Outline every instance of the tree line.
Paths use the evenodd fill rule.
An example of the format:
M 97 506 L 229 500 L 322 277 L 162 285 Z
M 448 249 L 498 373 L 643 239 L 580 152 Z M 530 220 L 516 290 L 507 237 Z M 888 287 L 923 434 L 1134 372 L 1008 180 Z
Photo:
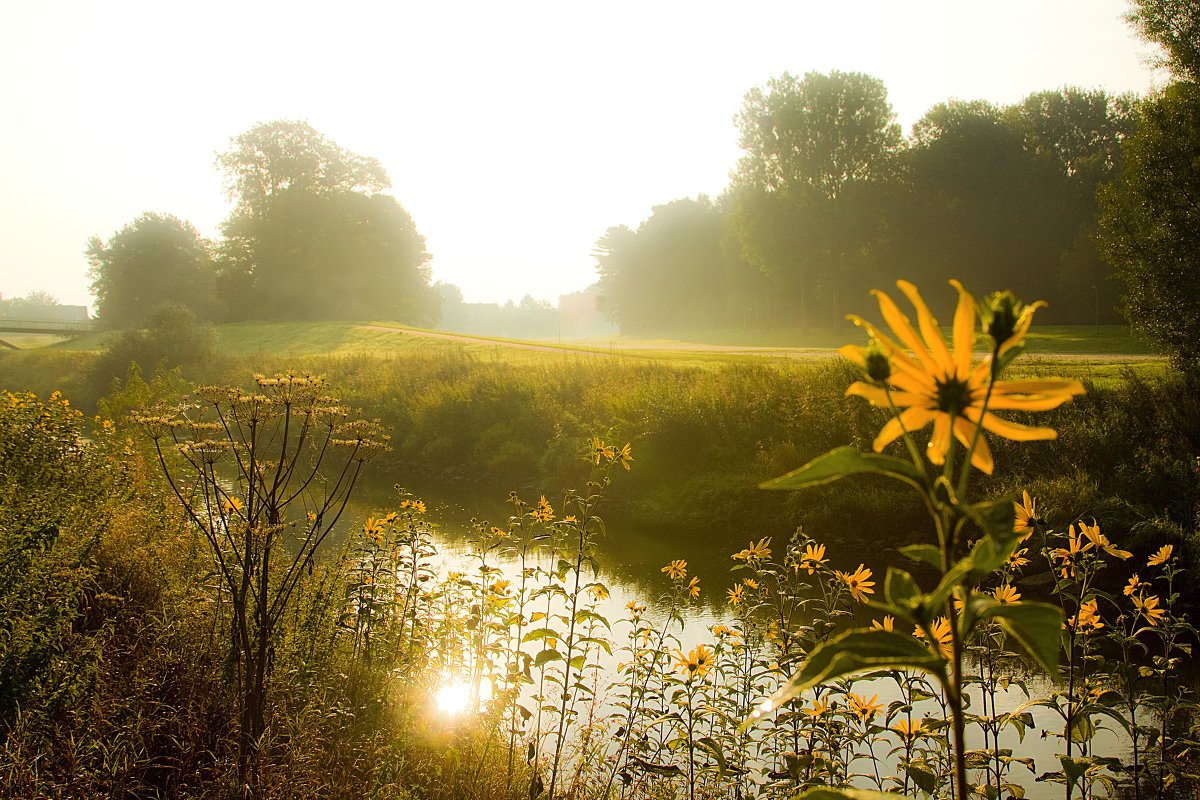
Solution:
M 748 93 L 736 119 L 744 152 L 725 191 L 717 198 L 680 199 L 657 207 L 637 229 L 610 227 L 596 245 L 597 268 L 610 312 L 626 333 L 644 333 L 718 326 L 827 327 L 834 324 L 872 288 L 902 276 L 926 286 L 955 276 L 983 292 L 1009 286 L 1022 295 L 1048 299 L 1057 322 L 1116 322 L 1117 291 L 1094 247 L 1097 187 L 1113 178 L 1121 163 L 1121 143 L 1135 128 L 1135 101 L 1131 96 L 1071 88 L 1036 93 L 1011 106 L 955 99 L 934 106 L 904 139 L 881 81 L 865 74 L 836 72 L 780 75 Z
M 1138 36 L 1161 47 L 1160 63 L 1172 73 L 1172 83 L 1144 98 L 1069 87 L 1034 93 L 1012 106 L 954 99 L 935 105 L 903 137 L 881 80 L 859 73 L 781 75 L 748 92 L 736 117 L 743 154 L 721 196 L 677 200 L 655 207 L 640 227 L 612 226 L 596 242 L 595 258 L 607 312 L 625 333 L 642 334 L 719 327 L 808 327 L 836 325 L 869 288 L 887 285 L 899 275 L 926 286 L 957 277 L 981 293 L 1009 287 L 1022 297 L 1048 300 L 1045 322 L 1072 324 L 1130 323 L 1193 375 L 1200 371 L 1200 254 L 1195 233 L 1200 225 L 1200 6 L 1192 0 L 1133 0 L 1126 20 Z
M 222 237 L 216 242 L 203 237 L 192 224 L 169 214 L 144 213 L 105 241 L 93 236 L 86 250 L 97 318 L 107 327 L 144 326 L 164 303 L 181 306 L 201 319 L 224 322 L 254 319 L 288 321 L 378 318 L 421 324 L 436 321 L 438 300 L 430 285 L 429 252 L 410 215 L 396 199 L 383 192 L 391 186 L 386 172 L 378 160 L 348 152 L 304 122 L 280 121 L 259 124 L 233 139 L 229 149 L 217 157 L 234 210 L 221 226 Z

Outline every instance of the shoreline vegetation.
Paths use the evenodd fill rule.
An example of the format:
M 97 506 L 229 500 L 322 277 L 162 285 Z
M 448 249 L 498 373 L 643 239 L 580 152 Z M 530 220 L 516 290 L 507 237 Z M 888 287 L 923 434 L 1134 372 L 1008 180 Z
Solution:
M 792 673 L 871 602 L 896 599 L 894 581 L 858 562 L 862 541 L 894 563 L 918 544 L 927 510 L 885 475 L 791 492 L 762 492 L 757 486 L 845 446 L 867 453 L 888 414 L 844 393 L 860 372 L 844 358 L 790 359 L 640 347 L 602 358 L 334 325 L 274 326 L 279 338 L 247 324 L 225 328 L 205 358 L 101 383 L 94 373 L 103 353 L 61 347 L 0 355 L 4 471 L 0 603 L 11 621 L 0 664 L 5 680 L 0 776 L 16 798 L 150 793 L 185 797 L 319 796 L 334 785 L 364 797 L 553 797 L 788 795 L 821 783 L 951 797 L 956 714 L 985 741 L 966 764 L 985 797 L 1037 780 L 1062 783 L 1068 798 L 1102 796 L 1115 785 L 1161 797 L 1191 785 L 1188 728 L 1195 721 L 1188 650 L 1195 595 L 1178 576 L 1196 569 L 1198 401 L 1162 362 L 1039 360 L 1035 352 L 1005 374 L 1030 383 L 1055 373 L 1081 381 L 1086 393 L 1027 421 L 1057 429 L 1056 442 L 990 441 L 995 473 L 972 480 L 980 498 L 1027 497 L 1017 508 L 1038 536 L 1021 550 L 1029 573 L 979 585 L 987 604 L 1002 605 L 1018 595 L 1054 600 L 1074 632 L 1064 651 L 1068 682 L 1016 709 L 995 705 L 1002 687 L 1021 686 L 1033 668 L 996 611 L 956 647 L 983 705 L 953 712 L 943 689 L 907 670 L 879 672 L 871 682 L 847 676 L 780 711 L 759 731 L 738 724 L 776 692 L 801 690 Z M 244 498 L 218 499 L 207 543 L 185 521 L 129 414 L 188 393 L 192 385 L 232 383 L 251 391 L 250 374 L 323 374 L 342 405 L 391 436 L 363 467 L 364 482 L 464 486 L 477 498 L 514 490 L 510 515 L 474 530 L 470 570 L 440 573 L 422 498 L 409 495 L 367 517 L 336 558 L 284 574 L 304 577 L 252 664 L 275 678 L 254 683 L 254 715 L 239 697 L 241 656 L 229 649 L 235 572 L 215 583 L 211 560 L 223 531 L 237 531 Z M 596 569 L 598 549 L 649 547 L 625 537 L 634 525 L 660 538 L 665 567 L 619 615 L 602 608 L 609 589 Z M 1071 743 L 1062 762 L 1033 771 L 1014 753 L 1037 708 L 1061 715 Z M 722 549 L 734 583 L 700 587 L 687 551 Z M 698 643 L 682 620 L 698 601 L 728 614 Z M 1090 749 L 1095 730 L 1124 729 L 1135 749 L 1116 758 Z M 917 625 L 930 649 L 948 635 L 932 615 Z M 1055 332 L 1048 340 L 1087 340 L 1079 330 Z M 239 732 L 248 718 L 261 733 L 251 741 Z M 515 559 L 526 567 L 510 575 L 497 566 Z M 614 702 L 624 719 L 599 713 Z

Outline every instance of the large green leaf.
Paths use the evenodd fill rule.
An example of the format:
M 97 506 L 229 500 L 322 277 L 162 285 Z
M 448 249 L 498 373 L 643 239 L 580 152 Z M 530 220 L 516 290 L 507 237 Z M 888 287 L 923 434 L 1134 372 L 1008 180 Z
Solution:
M 979 619 L 997 618 L 1005 632 L 1015 639 L 1038 663 L 1043 670 L 1052 675 L 1056 673 L 1060 651 L 1060 634 L 1063 622 L 1063 612 L 1058 606 L 1036 602 L 996 604 L 979 612 Z
M 743 727 L 778 708 L 784 703 L 811 688 L 847 675 L 887 668 L 913 668 L 933 673 L 941 680 L 945 674 L 945 660 L 935 655 L 913 637 L 880 629 L 858 629 L 843 633 L 817 646 L 786 685 L 756 708 L 750 719 L 743 722 Z
M 902 800 L 905 796 L 900 794 L 861 789 L 820 787 L 813 787 L 799 794 L 792 796 L 792 800 Z
M 849 445 L 829 451 L 790 473 L 759 485 L 765 489 L 795 489 L 825 484 L 853 474 L 870 473 L 887 475 L 920 489 L 927 484 L 926 474 L 910 462 L 881 454 L 861 452 Z

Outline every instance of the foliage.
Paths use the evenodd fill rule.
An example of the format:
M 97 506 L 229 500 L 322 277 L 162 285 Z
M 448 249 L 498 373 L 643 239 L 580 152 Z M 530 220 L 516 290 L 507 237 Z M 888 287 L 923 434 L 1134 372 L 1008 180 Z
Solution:
M 258 125 L 232 140 L 230 149 L 216 159 L 225 174 L 227 192 L 238 203 L 223 227 L 225 239 L 221 246 L 219 291 L 225 313 L 230 319 L 276 319 L 382 318 L 421 323 L 435 319 L 437 302 L 429 290 L 429 253 L 408 212 L 393 198 L 380 192 L 391 184 L 379 161 L 346 151 L 304 122 L 277 121 Z
M 236 665 L 239 706 L 238 780 L 255 792 L 260 783 L 262 739 L 269 729 L 267 692 L 276 641 L 301 579 L 310 571 L 318 548 L 339 519 L 353 490 L 363 463 L 384 445 L 369 422 L 347 419 L 347 412 L 325 393 L 324 381 L 313 376 L 290 374 L 255 378 L 257 389 L 249 393 L 235 387 L 207 387 L 197 390 L 195 400 L 173 409 L 150 410 L 136 417 L 150 439 L 172 491 L 208 544 L 220 586 L 218 597 L 231 605 L 232 632 L 229 660 Z M 297 506 L 305 513 L 303 520 L 292 517 Z
M 1133 0 L 1131 9 L 1127 15 L 1127 20 L 1143 39 L 1161 45 L 1164 51 L 1159 66 L 1167 66 L 1178 78 L 1195 81 L 1200 79 L 1200 11 L 1190 0 Z
M 1166 352 L 1184 373 L 1194 378 L 1200 371 L 1200 365 L 1194 343 L 1200 330 L 1195 309 L 1200 299 L 1200 273 L 1195 260 L 1193 237 L 1197 222 L 1197 199 L 1200 195 L 1200 174 L 1192 154 L 1200 144 L 1200 127 L 1197 122 L 1200 105 L 1200 86 L 1178 82 L 1140 105 L 1137 132 L 1124 143 L 1124 168 L 1116 181 L 1101 192 L 1100 249 L 1124 284 L 1126 314 L 1133 325 Z
M 209 318 L 213 311 L 214 275 L 210 243 L 199 234 L 191 224 L 170 215 L 145 213 L 112 235 L 107 243 L 97 237 L 90 238 L 86 252 L 90 267 L 91 289 L 96 298 L 96 317 L 109 329 L 144 325 L 160 304 L 172 303 L 184 306 L 202 318 Z
M 189 309 L 179 304 L 165 303 L 156 307 L 146 321 L 146 326 L 127 328 L 107 338 L 102 351 L 92 363 L 88 371 L 88 384 L 95 396 L 103 396 L 118 381 L 124 378 L 133 365 L 151 372 L 177 368 L 193 376 L 210 365 L 216 353 L 216 335 L 212 325 L 202 321 Z

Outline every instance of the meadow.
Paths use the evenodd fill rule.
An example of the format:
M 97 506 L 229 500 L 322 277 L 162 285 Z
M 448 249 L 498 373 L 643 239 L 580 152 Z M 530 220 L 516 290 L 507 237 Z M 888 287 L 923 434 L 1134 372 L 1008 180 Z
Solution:
M 953 718 L 965 721 L 970 791 L 977 796 L 1182 796 L 1190 791 L 1194 715 L 1187 578 L 1195 563 L 1197 401 L 1159 360 L 1120 361 L 1111 354 L 1139 350 L 1122 331 L 1047 329 L 1011 369 L 1023 381 L 1063 374 L 1081 380 L 1087 393 L 1035 419 L 1059 431 L 1055 443 L 991 440 L 995 472 L 972 479 L 972 496 L 1007 512 L 1006 550 L 959 581 L 979 621 L 951 635 L 945 615 L 905 608 L 892 566 L 909 570 L 916 585 L 942 584 L 939 565 L 914 559 L 930 534 L 926 503 L 885 473 L 782 492 L 757 488 L 844 445 L 866 453 L 888 414 L 844 393 L 859 371 L 821 348 L 825 341 L 720 335 L 715 342 L 508 343 L 395 333 L 383 325 L 221 325 L 216 356 L 181 368 L 130 372 L 101 395 L 90 373 L 101 337 L 1 356 L 3 485 L 0 605 L 8 621 L 1 655 L 2 776 L 10 796 L 787 797 L 817 785 L 951 797 L 956 748 Z M 220 537 L 250 528 L 259 489 L 182 474 L 166 430 L 186 441 L 220 439 L 217 429 L 150 423 L 136 413 L 203 383 L 255 388 L 251 374 L 325 375 L 322 390 L 391 438 L 359 463 L 358 492 L 377 497 L 392 483 L 494 501 L 514 491 L 506 512 L 476 520 L 454 570 L 442 563 L 425 495 L 402 495 L 345 521 L 353 533 L 321 558 L 294 560 L 309 540 L 290 532 L 261 562 L 264 586 L 295 586 L 270 632 L 262 725 L 246 740 L 247 647 L 232 647 L 241 583 L 214 568 L 214 556 L 241 547 Z M 915 643 L 926 660 L 806 685 L 792 676 L 828 642 L 853 650 L 847 628 L 872 622 Z M 1038 681 L 1047 656 L 1005 616 L 1022 599 L 1058 609 L 1052 646 L 1063 682 Z M 603 551 L 650 551 L 628 603 L 613 607 Z M 955 691 L 928 676 L 937 659 L 958 663 L 971 704 L 951 714 Z M 1061 756 L 1032 769 L 1021 754 L 1024 737 L 1056 738 Z M 1123 732 L 1117 754 L 1096 747 L 1106 729 Z M 176 496 L 162 469 L 193 490 Z M 268 399 L 285 390 L 268 382 L 255 389 Z M 205 505 L 193 506 L 199 485 L 214 492 Z

